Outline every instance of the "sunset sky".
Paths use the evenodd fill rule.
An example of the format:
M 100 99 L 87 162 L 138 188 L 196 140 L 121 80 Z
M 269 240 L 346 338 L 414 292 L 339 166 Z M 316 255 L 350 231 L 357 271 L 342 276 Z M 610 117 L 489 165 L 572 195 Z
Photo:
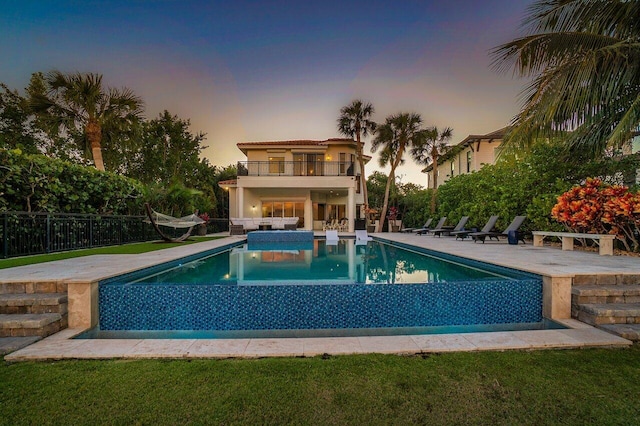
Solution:
M 102 73 L 107 86 L 129 87 L 146 101 L 146 117 L 155 118 L 163 109 L 191 121 L 193 131 L 207 133 L 205 156 L 212 164 L 224 166 L 245 158 L 235 145 L 242 141 L 322 139 L 339 136 L 335 123 L 341 107 L 357 97 L 372 102 L 376 110 L 375 121 L 382 122 L 389 115 L 400 111 L 421 113 L 426 125 L 454 128 L 453 144 L 472 134 L 484 134 L 506 126 L 519 109 L 519 96 L 525 82 L 491 71 L 489 50 L 518 36 L 520 23 L 531 0 L 361 1 L 244 1 L 137 0 L 117 1 L 76 0 L 4 1 L 0 13 L 0 81 L 22 92 L 33 72 L 54 70 Z M 420 167 L 409 160 L 396 174 L 403 175 L 402 181 L 426 185 Z M 379 168 L 375 157 L 367 169 L 368 173 Z

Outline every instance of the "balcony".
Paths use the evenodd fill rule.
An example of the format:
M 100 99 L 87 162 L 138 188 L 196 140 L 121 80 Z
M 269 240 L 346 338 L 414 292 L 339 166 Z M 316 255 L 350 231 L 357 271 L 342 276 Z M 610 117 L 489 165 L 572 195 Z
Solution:
M 308 161 L 246 161 L 237 163 L 238 176 L 354 176 L 355 163 L 351 162 Z

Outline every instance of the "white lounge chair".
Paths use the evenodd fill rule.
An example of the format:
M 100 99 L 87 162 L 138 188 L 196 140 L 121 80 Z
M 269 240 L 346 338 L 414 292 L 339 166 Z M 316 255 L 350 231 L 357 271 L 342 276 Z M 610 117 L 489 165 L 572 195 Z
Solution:
M 326 244 L 329 245 L 335 245 L 337 244 L 339 240 L 338 231 L 336 230 L 327 230 L 325 234 L 326 240 Z
M 366 230 L 356 230 L 355 233 L 356 237 L 356 241 L 360 240 L 363 241 L 369 241 L 373 240 L 373 238 L 369 236 Z

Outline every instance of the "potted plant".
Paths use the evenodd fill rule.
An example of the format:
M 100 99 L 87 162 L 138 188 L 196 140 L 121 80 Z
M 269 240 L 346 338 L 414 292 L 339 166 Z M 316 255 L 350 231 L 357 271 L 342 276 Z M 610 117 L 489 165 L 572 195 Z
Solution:
M 367 226 L 367 232 L 370 233 L 374 233 L 376 230 L 375 221 L 375 217 L 377 213 L 377 210 L 372 208 L 366 207 L 365 210 L 365 215 Z
M 389 219 L 389 229 L 393 232 L 399 232 L 399 227 L 400 226 L 396 225 L 396 220 L 398 215 L 398 211 L 397 207 L 394 206 L 389 208 L 388 221 Z
M 197 226 L 196 233 L 196 235 L 201 236 L 205 236 L 207 233 L 207 225 L 210 218 L 209 217 L 208 212 L 207 214 L 206 212 L 199 215 L 199 218 L 205 221 L 205 222 Z

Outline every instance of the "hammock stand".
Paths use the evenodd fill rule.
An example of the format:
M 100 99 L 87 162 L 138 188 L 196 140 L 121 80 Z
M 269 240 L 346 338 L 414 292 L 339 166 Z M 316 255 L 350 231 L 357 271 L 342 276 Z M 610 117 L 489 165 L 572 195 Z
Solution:
M 145 207 L 149 221 L 153 226 L 155 230 L 162 238 L 165 242 L 183 242 L 190 236 L 192 231 L 195 226 L 205 223 L 204 219 L 199 218 L 196 211 L 194 214 L 180 218 L 176 218 L 153 211 L 148 203 L 145 203 Z M 162 226 L 171 227 L 175 229 L 188 228 L 188 230 L 181 236 L 174 238 L 168 236 L 159 228 Z

